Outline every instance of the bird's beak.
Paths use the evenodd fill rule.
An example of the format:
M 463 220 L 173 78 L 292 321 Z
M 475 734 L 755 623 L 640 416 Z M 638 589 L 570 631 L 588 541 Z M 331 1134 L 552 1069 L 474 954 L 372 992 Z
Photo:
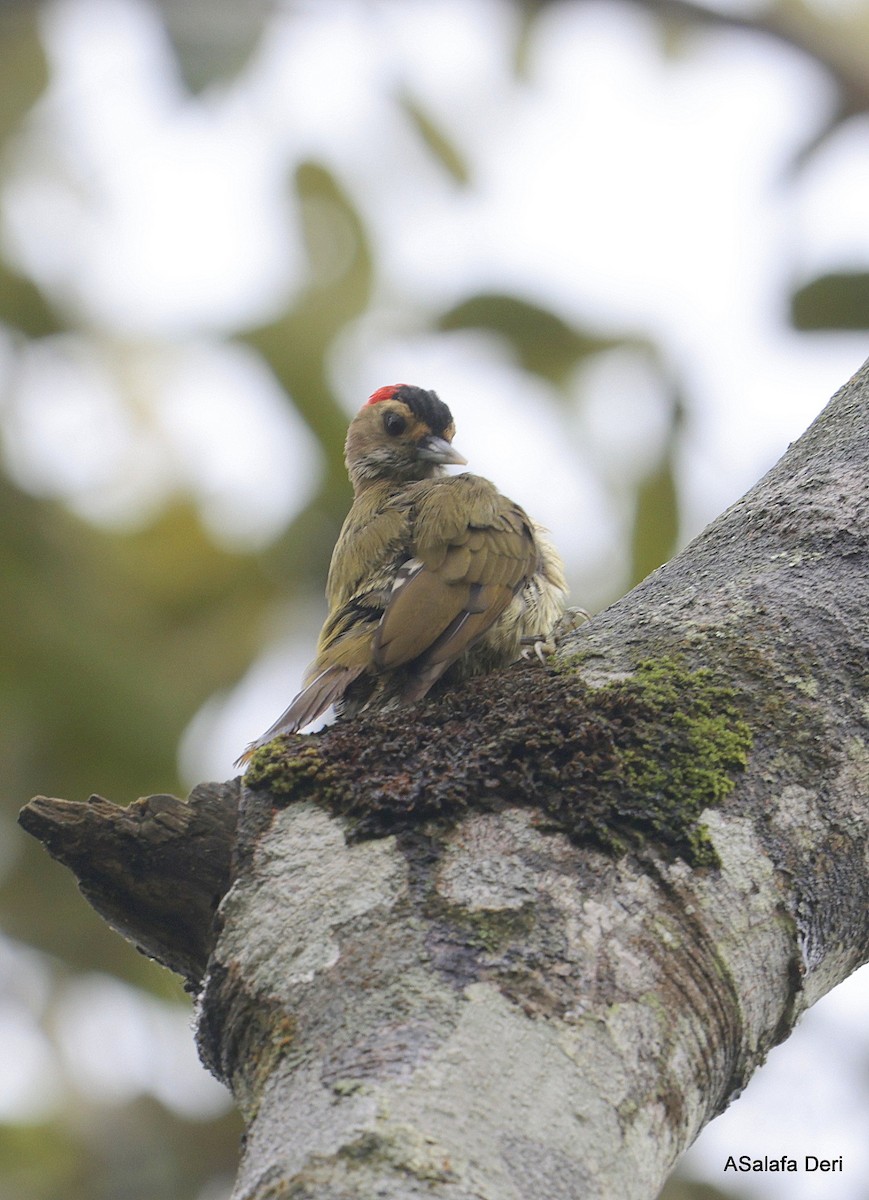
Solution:
M 417 453 L 420 459 L 439 464 L 466 465 L 468 460 L 463 456 L 447 441 L 443 438 L 432 436 L 428 436 L 420 442 Z

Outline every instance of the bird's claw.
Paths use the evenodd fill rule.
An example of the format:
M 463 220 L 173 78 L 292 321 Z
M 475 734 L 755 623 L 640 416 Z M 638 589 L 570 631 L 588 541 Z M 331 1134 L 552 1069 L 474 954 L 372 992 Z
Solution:
M 561 638 L 573 632 L 592 619 L 592 615 L 586 610 L 578 606 L 572 606 L 565 609 L 553 632 L 552 639 L 556 642 Z
M 545 639 L 533 635 L 520 639 L 524 647 L 521 652 L 522 660 L 528 660 L 534 655 L 542 664 L 546 663 L 546 658 L 552 655 L 556 649 L 556 642 L 551 638 Z
M 577 629 L 591 619 L 591 614 L 576 605 L 565 610 L 555 627 L 547 638 L 540 635 L 530 635 L 521 639 L 522 648 L 520 657 L 524 660 L 530 660 L 533 654 L 542 664 L 555 653 L 559 641 Z

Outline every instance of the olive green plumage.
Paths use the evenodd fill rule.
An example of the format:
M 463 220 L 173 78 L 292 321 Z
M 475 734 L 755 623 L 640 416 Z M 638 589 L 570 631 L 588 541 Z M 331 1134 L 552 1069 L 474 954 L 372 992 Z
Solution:
M 332 705 L 348 716 L 367 706 L 381 707 L 419 700 L 442 676 L 445 683 L 505 665 L 519 657 L 524 643 L 547 643 L 564 608 L 566 589 L 561 560 L 544 530 L 489 481 L 471 474 L 445 476 L 443 466 L 467 461 L 450 445 L 455 429 L 449 409 L 433 393 L 403 384 L 378 390 L 353 421 L 348 431 L 345 459 L 354 489 L 354 500 L 334 550 L 326 590 L 329 612 L 319 638 L 316 657 L 307 672 L 303 689 L 273 726 L 247 748 L 240 762 L 271 738 L 300 730 Z

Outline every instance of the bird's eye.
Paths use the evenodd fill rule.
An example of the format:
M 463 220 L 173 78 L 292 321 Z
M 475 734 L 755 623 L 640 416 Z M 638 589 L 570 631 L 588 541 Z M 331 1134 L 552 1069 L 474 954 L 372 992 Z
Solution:
M 388 435 L 394 437 L 398 436 L 404 432 L 406 428 L 406 422 L 404 417 L 398 413 L 393 411 L 385 413 L 383 419 L 384 427 Z

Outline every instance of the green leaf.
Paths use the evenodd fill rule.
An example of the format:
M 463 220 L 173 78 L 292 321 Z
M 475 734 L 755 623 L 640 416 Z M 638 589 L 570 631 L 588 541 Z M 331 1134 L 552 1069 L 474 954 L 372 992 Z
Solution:
M 23 118 L 44 90 L 48 79 L 48 69 L 38 33 L 37 5 L 13 5 L 9 7 L 0 4 L 0 144 L 17 129 Z
M 298 166 L 294 181 L 309 269 L 307 284 L 292 307 L 270 323 L 247 332 L 241 337 L 262 355 L 323 448 L 326 464 L 320 491 L 308 511 L 320 519 L 319 531 L 311 527 L 312 541 L 323 543 L 323 515 L 328 523 L 326 545 L 347 508 L 348 488 L 342 453 L 348 420 L 331 387 L 327 366 L 330 347 L 346 326 L 367 310 L 373 285 L 373 262 L 369 238 L 358 211 L 335 177 L 319 163 L 307 162 Z
M 368 236 L 360 216 L 349 196 L 329 170 L 318 163 L 309 161 L 298 165 L 293 182 L 303 240 L 308 260 L 308 279 L 294 306 L 270 323 L 245 333 L 244 339 L 262 352 L 288 391 L 292 393 L 313 366 L 319 370 L 324 352 L 346 324 L 364 312 L 369 303 L 373 281 L 372 254 Z
M 605 338 L 577 329 L 552 312 L 533 303 L 513 296 L 495 293 L 484 293 L 471 297 L 443 314 L 436 324 L 444 331 L 472 328 L 483 329 L 497 334 L 507 340 L 521 367 L 561 386 L 583 358 L 624 343 L 624 339 Z
M 29 280 L 10 269 L 0 259 L 0 323 L 15 328 L 27 337 L 38 338 L 61 332 L 64 328 L 40 290 Z
M 456 146 L 413 96 L 403 91 L 398 98 L 400 106 L 427 148 L 456 183 L 464 186 L 470 182 L 470 170 L 467 162 Z
M 869 272 L 853 272 L 849 273 L 832 273 L 819 277 L 795 291 L 791 303 L 791 320 L 796 329 L 805 331 L 831 329 L 852 330 L 866 330 L 869 326 Z
M 634 524 L 631 535 L 631 585 L 639 582 L 671 557 L 676 549 L 679 526 L 679 510 L 678 495 L 669 448 L 665 456 L 642 481 L 636 492 Z
M 635 493 L 635 512 L 631 538 L 631 583 L 638 583 L 654 570 L 670 559 L 677 549 L 680 520 L 679 494 L 675 475 L 674 464 L 684 419 L 684 402 L 678 386 L 674 385 L 672 389 L 668 436 L 657 462 L 640 483 Z

